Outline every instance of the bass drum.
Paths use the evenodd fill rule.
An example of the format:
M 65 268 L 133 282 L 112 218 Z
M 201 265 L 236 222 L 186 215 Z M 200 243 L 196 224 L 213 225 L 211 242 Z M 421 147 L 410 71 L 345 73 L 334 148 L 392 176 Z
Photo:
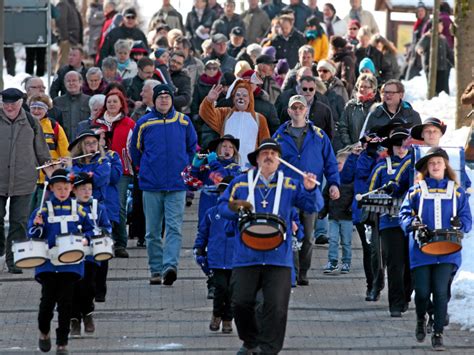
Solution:
M 284 220 L 277 215 L 266 213 L 250 213 L 242 216 L 239 220 L 239 227 L 242 242 L 249 248 L 260 251 L 270 251 L 280 246 L 286 240 L 286 224 Z

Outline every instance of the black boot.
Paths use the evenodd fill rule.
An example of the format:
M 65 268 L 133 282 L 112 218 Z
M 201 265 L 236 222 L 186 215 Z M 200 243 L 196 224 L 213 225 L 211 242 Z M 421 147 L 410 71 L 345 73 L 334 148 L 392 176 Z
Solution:
M 422 318 L 418 318 L 417 320 L 416 329 L 416 338 L 418 342 L 422 342 L 425 340 L 427 328 L 426 330 L 426 318 L 424 315 Z
M 444 351 L 445 349 L 443 342 L 443 338 L 441 333 L 433 333 L 431 340 L 433 350 L 438 351 Z
M 375 302 L 379 300 L 380 296 L 380 292 L 377 288 L 373 288 L 368 295 L 365 300 Z

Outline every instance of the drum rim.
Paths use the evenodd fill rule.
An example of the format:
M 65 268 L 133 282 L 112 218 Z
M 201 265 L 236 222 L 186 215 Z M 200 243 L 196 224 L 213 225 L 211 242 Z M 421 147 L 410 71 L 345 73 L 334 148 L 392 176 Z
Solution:
M 48 259 L 47 257 L 31 256 L 30 257 L 22 258 L 14 262 L 15 266 L 22 269 L 30 269 L 35 268 L 41 266 L 46 263 L 46 262 Z M 29 267 L 20 267 L 16 264 L 21 261 L 32 260 L 34 259 L 38 259 L 44 262 L 41 263 L 41 264 Z
M 66 264 L 72 264 L 80 262 L 85 257 L 85 253 L 84 250 L 83 250 L 73 249 L 75 250 L 71 250 L 65 251 L 60 254 L 58 254 L 58 259 L 61 263 Z M 61 258 L 64 254 L 68 253 L 72 253 L 70 252 L 79 252 L 83 255 L 80 258 L 74 261 L 65 262 L 61 260 Z
M 281 237 L 280 239 L 280 243 L 276 246 L 270 249 L 258 249 L 251 246 L 250 246 L 246 243 L 245 242 L 243 237 L 244 233 L 241 233 L 241 239 L 243 244 L 247 247 L 253 250 L 258 251 L 272 251 L 279 247 L 283 244 L 285 240 L 284 237 Z M 262 239 L 273 238 L 277 237 L 280 233 L 274 233 L 276 234 L 271 237 L 266 236 L 266 237 L 251 235 L 252 234 L 248 235 L 252 238 L 258 238 Z
M 101 253 L 95 254 L 93 256 L 94 260 L 99 262 L 104 261 L 105 261 L 109 260 L 113 258 L 113 253 L 105 252 L 99 252 Z M 101 260 L 97 260 L 96 257 L 98 256 L 102 256 L 100 255 L 105 255 L 110 256 L 110 258 Z

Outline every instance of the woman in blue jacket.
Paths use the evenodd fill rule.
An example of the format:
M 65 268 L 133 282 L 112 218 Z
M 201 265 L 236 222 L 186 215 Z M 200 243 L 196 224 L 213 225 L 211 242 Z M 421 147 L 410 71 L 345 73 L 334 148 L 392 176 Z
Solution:
M 461 265 L 461 251 L 439 257 L 421 252 L 417 235 L 422 233 L 430 235 L 434 229 L 459 229 L 465 233 L 470 231 L 472 224 L 472 217 L 466 192 L 459 186 L 456 175 L 449 163 L 449 157 L 443 149 L 438 147 L 430 149 L 425 156 L 418 161 L 415 166 L 419 174 L 419 182 L 410 189 L 403 203 L 400 213 L 400 219 L 404 230 L 409 238 L 409 246 L 410 264 L 414 278 L 416 311 L 417 315 L 416 338 L 420 343 L 426 338 L 426 315 L 429 298 L 432 292 L 434 303 L 434 330 L 431 341 L 435 350 L 444 350 L 442 334 L 447 312 L 450 279 Z

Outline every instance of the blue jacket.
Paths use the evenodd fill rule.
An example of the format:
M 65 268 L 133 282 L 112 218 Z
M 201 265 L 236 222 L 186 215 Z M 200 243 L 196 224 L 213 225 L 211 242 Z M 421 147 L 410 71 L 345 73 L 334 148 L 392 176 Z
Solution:
M 208 209 L 217 205 L 218 195 L 216 192 L 216 181 L 217 181 L 226 176 L 238 176 L 241 172 L 241 166 L 235 163 L 234 159 L 229 159 L 227 160 L 214 160 L 207 166 L 195 167 L 193 166 L 191 170 L 191 175 L 196 178 L 202 181 L 204 185 L 201 191 L 198 213 L 198 220 L 201 221 L 204 217 Z
M 106 191 L 110 180 L 111 168 L 111 164 L 109 159 L 107 156 L 103 157 L 97 155 L 92 158 L 90 164 L 82 164 L 77 161 L 79 160 L 74 160 L 72 169 L 76 175 L 81 172 L 87 172 L 85 173 L 93 172 L 93 197 L 100 201 L 104 201 L 106 198 Z
M 198 233 L 196 237 L 195 243 L 193 248 L 201 248 L 203 251 L 207 246 L 207 254 L 208 264 L 210 269 L 232 269 L 232 262 L 234 247 L 235 235 L 226 233 L 226 225 L 232 222 L 219 215 L 218 208 L 219 207 L 215 206 L 208 209 L 203 219 L 199 221 Z
M 118 184 L 121 177 L 123 173 L 122 163 L 120 157 L 116 151 L 110 150 L 106 154 L 109 159 L 111 166 L 110 179 L 106 189 L 106 198 L 104 202 L 107 209 L 107 215 L 110 221 L 119 223 L 120 201 L 119 197 Z
M 33 223 L 39 208 L 35 209 L 31 215 L 28 224 L 28 229 L 27 234 L 28 238 L 35 238 L 46 239 L 50 249 L 56 245 L 56 236 L 61 234 L 60 223 L 48 223 L 48 211 L 46 206 L 42 206 L 41 213 L 44 225 L 36 227 Z M 41 273 L 48 272 L 69 272 L 77 274 L 78 278 L 82 278 L 84 273 L 84 266 L 83 262 L 76 264 L 55 266 L 48 260 L 42 265 L 35 268 L 35 277 L 39 282 L 41 278 Z M 86 212 L 80 204 L 77 204 L 77 211 L 79 218 L 79 222 L 68 222 L 68 233 L 79 233 L 78 225 L 82 225 L 82 232 L 89 240 L 93 233 L 93 225 Z M 50 199 L 54 209 L 55 216 L 71 215 L 71 198 L 61 202 L 53 195 Z
M 139 119 L 133 131 L 130 146 L 130 152 L 134 166 L 139 169 L 139 188 L 144 191 L 185 191 L 186 187 L 180 174 L 191 161 L 196 150 L 197 140 L 196 132 L 189 117 L 172 109 L 168 114 L 164 115 L 154 109 Z
M 278 216 L 286 222 L 287 233 L 287 237 L 284 243 L 274 250 L 268 251 L 257 251 L 249 248 L 243 244 L 240 237 L 235 239 L 233 262 L 233 267 L 242 267 L 254 265 L 271 265 L 289 267 L 293 267 L 291 229 L 292 207 L 297 207 L 309 213 L 318 212 L 323 206 L 322 194 L 318 188 L 308 192 L 301 183 L 291 178 L 286 177 L 282 189 L 280 206 L 279 207 Z M 248 184 L 247 175 L 243 174 L 234 179 L 220 198 L 218 202 L 218 210 L 221 216 L 233 220 L 238 220 L 238 214 L 232 211 L 228 207 L 229 201 L 236 200 L 246 200 L 248 196 Z M 255 190 L 255 207 L 257 213 L 271 213 L 273 209 L 273 203 L 275 198 L 277 177 L 276 172 L 270 184 L 271 190 L 267 197 L 268 205 L 264 209 L 261 203 L 264 199 L 258 189 L 265 189 L 265 185 L 260 177 Z
M 106 208 L 103 203 L 98 202 L 97 209 L 97 217 L 96 221 L 91 214 L 92 210 L 93 201 L 92 199 L 86 203 L 77 202 L 82 206 L 84 210 L 88 215 L 91 221 L 93 226 L 100 230 L 94 232 L 94 234 L 99 232 L 99 231 L 104 231 L 108 233 L 112 233 L 112 226 L 108 217 Z M 95 261 L 92 255 L 87 255 L 84 261 L 93 262 L 97 264 L 101 263 Z
M 339 187 L 340 183 L 338 168 L 338 164 L 330 141 L 325 132 L 321 129 L 309 123 L 305 138 L 300 150 L 298 150 L 293 138 L 289 134 L 286 130 L 291 121 L 289 121 L 281 125 L 274 135 L 275 140 L 281 145 L 282 153 L 282 158 L 302 171 L 314 173 L 317 177 L 318 181 L 322 184 L 322 176 L 325 176 L 329 186 L 335 185 Z M 281 163 L 280 168 L 287 176 L 303 181 L 303 177 Z
M 374 168 L 371 175 L 368 180 L 369 186 L 366 192 L 371 191 L 380 187 L 392 180 L 394 178 L 396 171 L 400 164 L 403 159 L 397 156 L 393 155 L 390 156 L 394 173 L 389 175 L 387 168 L 387 159 L 384 159 L 378 162 Z M 400 225 L 398 216 L 392 217 L 386 214 L 382 214 L 379 220 L 379 230 L 387 229 L 390 228 L 399 227 Z
M 376 159 L 372 158 L 364 151 L 359 155 L 353 154 L 348 157 L 341 172 L 341 180 L 342 184 L 348 184 L 354 181 L 354 196 L 360 193 L 368 192 L 368 179 L 376 163 Z M 353 225 L 363 221 L 362 209 L 358 207 L 357 202 L 354 197 L 352 204 L 352 215 Z
M 450 255 L 442 256 L 434 256 L 425 254 L 421 251 L 412 231 L 411 225 L 414 218 L 418 213 L 421 190 L 418 183 L 410 188 L 401 208 L 399 216 L 400 216 L 401 225 L 409 239 L 409 243 L 410 265 L 411 269 L 420 266 L 443 263 L 450 263 L 455 264 L 458 269 L 461 264 L 461 251 Z M 470 231 L 472 226 L 472 217 L 468 199 L 464 190 L 460 187 L 456 185 L 457 209 L 457 215 L 460 219 L 462 224 L 462 230 L 465 234 Z M 427 225 L 428 229 L 434 230 L 434 200 L 425 199 L 421 219 L 423 223 Z M 441 208 L 442 212 L 442 229 L 450 229 L 450 220 L 453 208 L 452 204 L 452 200 L 442 200 Z M 445 179 L 438 181 L 431 178 L 425 178 L 429 191 L 442 193 L 446 191 L 448 180 Z

